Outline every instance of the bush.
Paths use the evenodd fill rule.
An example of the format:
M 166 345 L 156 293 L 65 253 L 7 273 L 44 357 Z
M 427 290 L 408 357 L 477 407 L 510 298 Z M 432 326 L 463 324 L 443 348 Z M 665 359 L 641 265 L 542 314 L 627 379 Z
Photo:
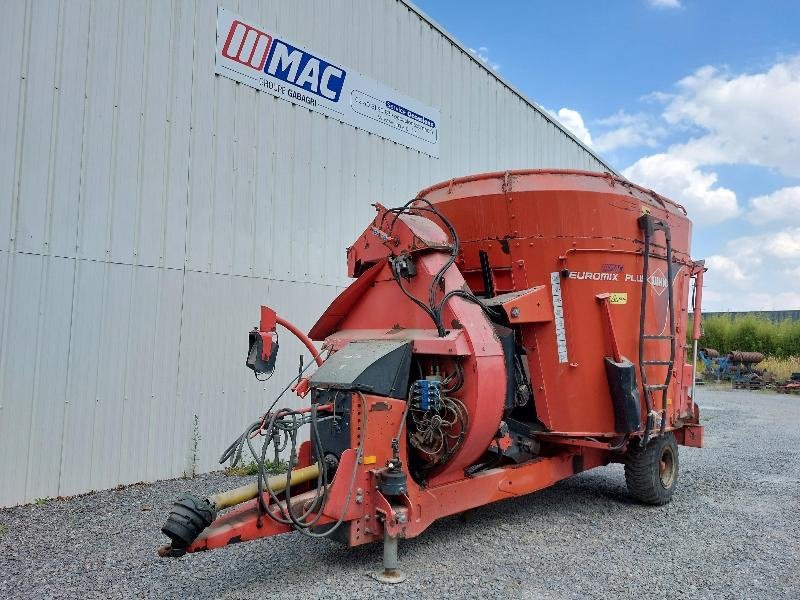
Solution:
M 795 356 L 800 356 L 800 321 L 790 319 L 774 322 L 764 317 L 752 315 L 731 316 L 727 315 L 714 315 L 703 318 L 703 333 L 698 343 L 700 348 L 715 348 L 723 355 L 735 350 L 760 352 L 765 355 L 785 359 Z M 687 331 L 687 338 L 691 344 L 691 319 Z
M 249 476 L 256 475 L 259 469 L 258 465 L 254 460 L 248 463 L 242 462 L 234 466 L 230 466 L 225 469 L 225 473 L 230 476 Z M 267 460 L 265 464 L 265 470 L 268 475 L 275 475 L 285 473 L 288 469 L 288 464 L 283 461 L 275 461 Z

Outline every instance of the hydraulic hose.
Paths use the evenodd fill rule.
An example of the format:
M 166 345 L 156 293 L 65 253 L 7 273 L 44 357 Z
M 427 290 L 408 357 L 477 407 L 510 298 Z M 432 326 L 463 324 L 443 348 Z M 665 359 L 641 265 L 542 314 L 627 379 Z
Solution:
M 287 320 L 276 314 L 276 323 L 281 325 L 287 329 L 304 344 L 311 354 L 318 366 L 322 366 L 323 360 L 320 353 L 314 345 L 312 340 L 296 326 Z

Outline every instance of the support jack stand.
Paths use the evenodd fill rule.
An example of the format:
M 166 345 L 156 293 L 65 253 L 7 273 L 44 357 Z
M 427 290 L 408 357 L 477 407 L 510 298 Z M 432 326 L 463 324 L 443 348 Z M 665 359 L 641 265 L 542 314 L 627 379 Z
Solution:
M 398 556 L 398 538 L 384 535 L 383 558 L 383 571 L 369 574 L 372 578 L 382 583 L 389 584 L 398 584 L 404 582 L 407 577 L 405 573 L 399 569 Z

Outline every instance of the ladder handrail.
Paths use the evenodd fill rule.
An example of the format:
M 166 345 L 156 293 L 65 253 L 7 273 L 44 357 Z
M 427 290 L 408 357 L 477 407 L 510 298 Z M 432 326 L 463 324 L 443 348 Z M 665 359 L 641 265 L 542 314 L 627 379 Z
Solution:
M 655 218 L 648 214 L 644 214 L 638 220 L 639 226 L 644 232 L 643 269 L 640 311 L 639 367 L 647 412 L 644 434 L 641 441 L 641 445 L 645 446 L 649 442 L 654 423 L 652 389 L 662 390 L 661 421 L 659 431 L 663 435 L 666 429 L 667 419 L 667 413 L 668 391 L 675 359 L 675 323 L 673 281 L 673 258 L 670 227 L 666 221 Z M 645 334 L 647 310 L 647 289 L 649 272 L 650 247 L 653 234 L 659 230 L 664 232 L 666 244 L 666 257 L 661 259 L 667 261 L 667 284 L 669 323 L 670 329 L 669 336 Z M 646 361 L 644 354 L 644 342 L 648 339 L 663 339 L 670 339 L 670 357 L 668 362 L 664 363 L 668 366 L 666 378 L 663 384 L 650 385 L 647 381 L 646 366 L 650 364 L 658 364 L 664 361 Z

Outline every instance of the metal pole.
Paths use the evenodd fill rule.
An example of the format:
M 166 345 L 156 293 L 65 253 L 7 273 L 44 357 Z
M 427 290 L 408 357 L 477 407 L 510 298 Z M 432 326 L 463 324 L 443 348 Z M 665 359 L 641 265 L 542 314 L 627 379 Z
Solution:
M 693 342 L 693 353 L 692 386 L 692 393 L 691 391 L 692 402 L 694 402 L 696 397 L 695 395 L 696 381 L 696 370 L 698 350 L 698 342 L 696 338 Z
M 385 572 L 395 573 L 399 570 L 398 557 L 398 538 L 387 535 L 384 537 L 383 554 L 383 564 Z
M 398 538 L 388 535 L 388 533 L 384 533 L 383 558 L 383 570 L 377 573 L 373 573 L 372 577 L 378 581 L 389 584 L 397 584 L 406 580 L 406 575 L 399 569 L 398 552 Z
M 694 303 L 693 330 L 692 334 L 693 342 L 693 368 L 692 373 L 693 377 L 692 384 L 692 402 L 695 402 L 696 378 L 696 368 L 698 349 L 698 341 L 701 335 L 702 303 L 703 280 L 704 270 L 704 261 L 700 261 L 694 264 L 693 270 L 694 278 Z

